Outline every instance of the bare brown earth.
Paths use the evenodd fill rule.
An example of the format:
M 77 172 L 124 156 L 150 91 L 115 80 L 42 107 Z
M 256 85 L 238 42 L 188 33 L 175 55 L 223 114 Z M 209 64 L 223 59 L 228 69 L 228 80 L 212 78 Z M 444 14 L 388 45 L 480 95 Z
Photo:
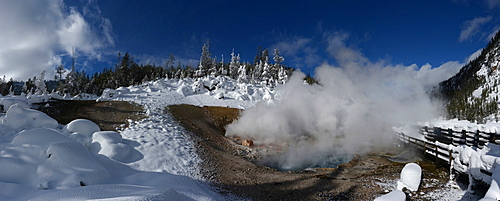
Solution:
M 117 130 L 117 128 L 129 126 L 127 119 L 138 120 L 145 117 L 143 108 L 140 106 L 134 103 L 119 101 L 102 102 L 90 101 L 64 101 L 52 101 L 47 104 L 39 105 L 39 110 L 47 114 L 62 124 L 67 124 L 73 120 L 78 119 L 87 119 L 97 123 L 101 130 Z
M 402 149 L 386 149 L 368 154 L 355 156 L 353 160 L 336 168 L 319 168 L 309 171 L 293 171 L 283 172 L 253 163 L 254 158 L 250 156 L 255 148 L 249 148 L 236 144 L 234 140 L 224 137 L 224 127 L 238 116 L 239 110 L 230 108 L 218 107 L 200 107 L 188 105 L 174 105 L 166 108 L 181 125 L 193 134 L 198 146 L 199 153 L 204 160 L 203 167 L 203 173 L 207 179 L 215 184 L 223 195 L 234 195 L 255 200 L 371 200 L 386 193 L 378 183 L 399 178 L 399 174 L 405 163 L 396 163 L 388 160 L 386 156 L 398 154 Z M 432 178 L 439 183 L 446 183 L 448 176 L 445 168 L 437 168 L 432 162 L 420 161 L 424 178 Z M 434 190 L 436 185 L 429 185 L 420 188 L 422 192 Z M 425 199 L 413 199 L 408 200 L 427 200 Z

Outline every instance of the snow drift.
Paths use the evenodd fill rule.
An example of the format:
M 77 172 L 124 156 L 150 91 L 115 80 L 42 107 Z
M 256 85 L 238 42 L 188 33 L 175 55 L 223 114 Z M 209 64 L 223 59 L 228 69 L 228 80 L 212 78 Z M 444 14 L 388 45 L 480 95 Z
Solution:
M 129 144 L 134 144 L 132 140 L 124 141 L 120 133 L 109 131 L 101 131 L 97 125 L 89 120 L 77 119 L 64 126 L 58 124 L 56 120 L 39 111 L 24 108 L 15 103 L 10 107 L 5 115 L 0 118 L 0 200 L 87 200 L 92 199 L 109 200 L 217 200 L 222 199 L 204 183 L 185 176 L 175 175 L 165 172 L 148 172 L 134 169 L 128 164 L 141 160 L 140 153 Z

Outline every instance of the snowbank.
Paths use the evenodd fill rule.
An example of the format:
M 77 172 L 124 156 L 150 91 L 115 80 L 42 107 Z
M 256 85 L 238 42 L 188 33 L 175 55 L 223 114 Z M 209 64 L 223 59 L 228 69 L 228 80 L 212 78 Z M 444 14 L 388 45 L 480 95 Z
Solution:
M 6 112 L 12 105 L 16 104 L 20 107 L 25 108 L 30 108 L 30 105 L 27 98 L 22 96 L 15 96 L 13 97 L 1 97 L 0 100 L 0 106 L 4 109 L 1 111 Z
M 137 86 L 123 87 L 116 89 L 105 89 L 103 93 L 96 101 L 126 100 L 138 102 L 137 99 L 141 99 L 145 97 L 152 97 L 159 96 L 170 100 L 166 105 L 181 104 L 189 104 L 201 106 L 209 105 L 212 106 L 226 106 L 240 108 L 246 108 L 254 106 L 257 102 L 262 101 L 272 102 L 278 95 L 274 89 L 260 84 L 253 84 L 239 83 L 235 80 L 224 76 L 212 77 L 212 76 L 195 79 L 190 78 L 181 80 L 177 79 L 163 79 L 147 82 Z
M 48 128 L 54 128 L 58 126 L 58 122 L 50 117 L 44 113 L 39 111 L 24 108 L 24 106 L 20 106 L 17 104 L 11 105 L 2 121 L 1 123 L 14 129 L 25 128 L 39 128 L 43 127 Z
M 87 200 L 91 199 L 108 200 L 223 200 L 207 184 L 186 176 L 176 175 L 165 172 L 158 172 L 142 171 L 134 168 L 129 164 L 133 162 L 148 165 L 150 161 L 141 161 L 144 157 L 132 146 L 137 146 L 138 142 L 123 139 L 120 133 L 100 130 L 96 124 L 88 120 L 81 119 L 75 120 L 62 128 L 55 120 L 41 112 L 24 108 L 14 103 L 0 120 L 0 200 Z

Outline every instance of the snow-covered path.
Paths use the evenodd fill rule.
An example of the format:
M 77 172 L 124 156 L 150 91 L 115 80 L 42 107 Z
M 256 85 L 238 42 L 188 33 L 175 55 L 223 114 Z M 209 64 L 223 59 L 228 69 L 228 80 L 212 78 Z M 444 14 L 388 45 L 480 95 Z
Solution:
M 121 132 L 124 139 L 130 140 L 132 146 L 142 154 L 144 158 L 138 161 L 128 164 L 132 168 L 143 171 L 166 172 L 173 174 L 188 176 L 198 180 L 202 179 L 199 170 L 198 164 L 202 161 L 195 152 L 195 148 L 193 143 L 186 134 L 184 129 L 179 125 L 175 121 L 165 110 L 168 105 L 185 104 L 203 106 L 219 106 L 241 108 L 247 108 L 252 106 L 258 101 L 246 101 L 231 99 L 216 99 L 210 93 L 196 94 L 185 96 L 177 91 L 179 88 L 176 81 L 170 80 L 160 80 L 158 81 L 149 82 L 139 86 L 123 87 L 116 90 L 106 91 L 103 96 L 108 95 L 107 99 L 134 102 L 143 106 L 148 117 L 142 121 L 134 122 Z M 112 98 L 108 96 L 110 92 L 114 94 Z

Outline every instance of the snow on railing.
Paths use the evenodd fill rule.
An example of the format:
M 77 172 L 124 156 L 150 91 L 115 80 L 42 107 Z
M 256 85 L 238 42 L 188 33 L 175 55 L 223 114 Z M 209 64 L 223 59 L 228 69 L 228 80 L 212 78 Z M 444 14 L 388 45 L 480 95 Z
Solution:
M 480 130 L 469 130 L 454 128 L 445 128 L 435 127 L 431 128 L 426 126 L 420 128 L 420 134 L 424 135 L 425 139 L 431 142 L 435 142 L 436 141 L 447 144 L 451 144 L 455 146 L 464 145 L 477 147 L 482 148 L 487 142 L 496 144 L 500 144 L 500 134 L 493 132 L 484 131 Z
M 469 175 L 469 184 L 468 191 L 472 191 L 472 185 L 477 181 L 481 181 L 487 184 L 491 184 L 485 197 L 491 198 L 500 199 L 500 189 L 498 184 L 500 183 L 500 147 L 499 142 L 500 136 L 495 132 L 486 132 L 479 130 L 469 130 L 453 128 L 447 128 L 445 129 L 437 127 L 434 128 L 422 127 L 418 131 L 424 136 L 424 140 L 415 138 L 407 135 L 401 132 L 395 132 L 395 138 L 402 142 L 423 151 L 423 153 L 434 158 L 437 162 L 442 161 L 450 166 L 450 179 L 453 179 L 456 173 Z

